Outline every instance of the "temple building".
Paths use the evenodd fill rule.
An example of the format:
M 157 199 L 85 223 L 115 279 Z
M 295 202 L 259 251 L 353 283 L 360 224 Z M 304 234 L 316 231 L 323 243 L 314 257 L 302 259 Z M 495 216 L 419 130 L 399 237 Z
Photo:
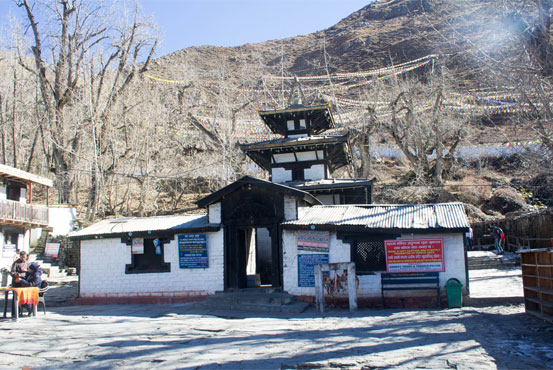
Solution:
M 259 112 L 261 119 L 280 139 L 242 145 L 241 149 L 258 165 L 268 172 L 269 181 L 246 176 L 199 200 L 196 205 L 206 210 L 207 214 L 165 216 L 142 218 L 130 217 L 103 221 L 69 235 L 81 244 L 80 303 L 177 302 L 203 299 L 218 292 L 232 292 L 262 287 L 287 292 L 301 300 L 313 301 L 315 294 L 314 265 L 355 262 L 359 300 L 368 306 L 383 303 L 382 277 L 385 272 L 431 272 L 437 274 L 440 290 L 450 278 L 458 279 L 468 294 L 468 279 L 464 233 L 469 225 L 462 203 L 411 205 L 371 205 L 372 182 L 366 179 L 333 179 L 333 173 L 352 164 L 352 152 L 346 135 L 337 132 L 329 105 L 306 106 L 294 105 L 286 109 Z M 407 296 L 421 296 L 419 303 L 425 307 L 440 304 L 435 291 L 392 292 L 391 299 L 401 300 Z M 336 284 L 333 293 L 339 294 Z
M 259 111 L 260 117 L 269 129 L 275 134 L 282 135 L 280 139 L 250 144 L 242 145 L 241 149 L 259 166 L 268 172 L 270 181 L 305 191 L 315 196 L 324 204 L 367 204 L 371 202 L 371 194 L 372 182 L 365 179 L 335 179 L 331 176 L 336 170 L 348 166 L 351 173 L 352 161 L 352 153 L 347 134 L 339 134 L 337 130 L 329 105 L 308 106 L 297 105 L 281 110 Z

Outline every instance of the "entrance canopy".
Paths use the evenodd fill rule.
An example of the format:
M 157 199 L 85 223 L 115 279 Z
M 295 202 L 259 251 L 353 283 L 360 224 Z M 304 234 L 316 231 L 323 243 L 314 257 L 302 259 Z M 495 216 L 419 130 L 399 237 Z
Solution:
M 291 187 L 255 178 L 248 176 L 246 176 L 222 188 L 208 196 L 199 200 L 195 203 L 201 208 L 204 208 L 210 205 L 221 201 L 225 197 L 238 191 L 245 191 L 250 190 L 253 188 L 265 190 L 271 192 L 298 198 L 310 205 L 321 205 L 322 203 L 316 198 L 307 192 L 295 189 Z

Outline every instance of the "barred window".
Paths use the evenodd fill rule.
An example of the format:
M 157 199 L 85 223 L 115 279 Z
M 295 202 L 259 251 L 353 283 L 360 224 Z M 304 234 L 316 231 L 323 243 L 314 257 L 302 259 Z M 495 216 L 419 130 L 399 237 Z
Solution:
M 371 240 L 355 241 L 352 245 L 352 259 L 356 266 L 356 270 L 357 274 L 369 273 L 376 271 L 386 271 L 386 265 L 385 258 L 384 239 L 380 240 Z

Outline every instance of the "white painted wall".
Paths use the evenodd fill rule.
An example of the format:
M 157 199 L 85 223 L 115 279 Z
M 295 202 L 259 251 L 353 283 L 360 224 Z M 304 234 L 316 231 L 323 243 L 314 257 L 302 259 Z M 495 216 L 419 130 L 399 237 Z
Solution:
M 285 221 L 297 220 L 298 219 L 297 214 L 297 198 L 286 195 L 284 197 L 284 215 Z
M 6 267 L 6 268 L 10 269 L 13 262 L 13 253 L 9 253 L 6 255 L 3 254 L 3 250 L 2 248 L 5 243 L 4 233 L 0 233 L 0 268 Z M 30 243 L 30 231 L 28 230 L 22 234 L 18 234 L 18 242 L 17 248 L 23 251 L 29 252 L 30 248 L 29 241 Z
M 296 158 L 294 154 L 295 153 L 279 153 L 277 154 L 273 154 L 273 156 L 275 163 L 285 163 L 296 162 Z
M 317 160 L 317 156 L 315 151 L 306 151 L 302 152 L 297 152 L 296 154 L 299 161 L 312 161 Z
M 3 248 L 5 242 L 3 233 L 0 233 L 0 268 L 5 268 L 3 267 L 10 269 L 13 262 L 13 253 L 10 257 L 9 253 L 8 255 L 4 255 L 2 252 L 2 246 Z M 7 282 L 9 285 L 10 280 L 8 277 L 8 282 Z
M 7 198 L 7 189 L 5 185 L 1 186 L 0 187 L 0 200 L 6 200 Z
M 338 194 L 320 194 L 316 195 L 317 200 L 318 199 L 325 205 L 337 205 L 341 204 L 340 199 L 340 195 Z
M 121 243 L 120 238 L 87 240 L 81 241 L 81 256 L 80 289 L 81 297 L 108 296 L 126 296 L 141 295 L 168 292 L 182 293 L 187 292 L 191 295 L 201 295 L 212 294 L 216 291 L 224 289 L 223 260 L 223 229 L 214 233 L 206 233 L 207 237 L 209 268 L 203 269 L 183 269 L 179 268 L 178 251 L 178 235 L 170 243 L 163 245 L 165 262 L 171 263 L 171 272 L 165 273 L 125 274 L 125 265 L 131 263 L 131 247 Z
M 445 272 L 440 273 L 440 286 L 444 287 L 448 279 L 452 277 L 457 278 L 463 285 L 465 291 L 466 282 L 463 235 L 459 233 L 457 234 L 429 234 L 412 236 L 411 234 L 402 235 L 402 238 L 444 238 L 444 250 Z M 322 252 L 311 252 L 297 249 L 297 241 L 296 232 L 291 230 L 283 230 L 283 277 L 284 289 L 290 293 L 296 295 L 315 295 L 314 287 L 298 287 L 298 272 L 297 259 L 298 254 L 319 254 Z M 336 238 L 336 233 L 330 233 L 329 263 L 346 262 L 350 262 L 350 245 Z M 380 274 L 381 273 L 377 272 L 373 275 L 363 275 L 359 276 L 359 292 L 360 296 L 371 297 L 380 297 L 381 293 Z
M 217 224 L 221 223 L 221 204 L 222 203 L 218 202 L 208 206 L 208 222 L 210 223 Z
M 304 172 L 304 176 L 305 180 L 320 180 L 325 178 L 325 166 L 322 164 L 317 164 L 305 169 Z
M 271 168 L 272 182 L 277 183 L 281 183 L 289 181 L 292 181 L 292 171 L 290 170 L 284 170 L 286 169 L 279 167 Z
M 463 285 L 463 290 L 465 290 L 466 286 L 465 256 L 464 247 L 464 236 L 461 232 L 457 234 L 435 234 L 429 235 L 405 234 L 401 237 L 405 239 L 430 238 L 444 238 L 444 250 L 445 272 L 440 273 L 440 286 L 444 286 L 449 278 L 457 278 Z
M 322 252 L 314 252 L 297 249 L 297 239 L 296 232 L 291 230 L 283 230 L 283 289 L 293 295 L 314 295 L 315 291 L 314 287 L 298 287 L 298 254 L 322 254 Z M 350 249 L 349 244 L 345 244 L 340 240 L 336 238 L 336 233 L 330 233 L 329 263 L 345 262 L 349 262 L 350 258 Z
M 20 193 L 20 198 L 19 202 L 25 204 L 26 204 L 26 195 L 27 191 L 26 188 L 21 188 Z

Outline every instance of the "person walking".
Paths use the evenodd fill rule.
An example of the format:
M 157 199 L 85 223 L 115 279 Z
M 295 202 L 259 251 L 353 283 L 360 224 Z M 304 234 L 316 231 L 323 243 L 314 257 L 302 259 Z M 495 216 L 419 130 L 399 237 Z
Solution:
M 471 227 L 469 225 L 469 228 L 467 232 L 466 231 L 467 249 L 468 251 L 472 251 L 473 245 L 473 231 Z
M 490 230 L 490 234 L 494 239 L 496 251 L 496 254 L 500 255 L 504 254 L 504 250 L 502 244 L 502 234 L 504 240 L 504 234 L 502 229 L 496 226 L 488 225 L 488 229 Z

